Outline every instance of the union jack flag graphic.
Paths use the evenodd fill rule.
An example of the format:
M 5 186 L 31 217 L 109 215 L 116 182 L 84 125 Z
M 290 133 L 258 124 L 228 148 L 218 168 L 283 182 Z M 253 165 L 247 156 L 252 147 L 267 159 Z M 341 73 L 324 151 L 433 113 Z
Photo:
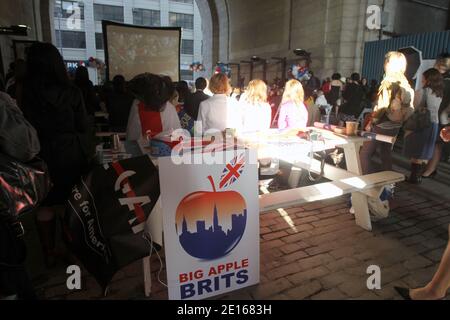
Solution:
M 237 156 L 228 164 L 226 166 L 221 176 L 219 188 L 221 189 L 226 188 L 228 187 L 239 179 L 245 167 L 245 153 L 240 154 L 242 155 Z

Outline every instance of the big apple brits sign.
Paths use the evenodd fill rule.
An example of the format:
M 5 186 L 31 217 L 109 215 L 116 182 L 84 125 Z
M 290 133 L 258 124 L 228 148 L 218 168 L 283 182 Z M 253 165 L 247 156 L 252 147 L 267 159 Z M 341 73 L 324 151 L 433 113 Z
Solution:
M 175 165 L 170 158 L 161 158 L 159 164 L 164 226 L 165 253 L 169 293 L 169 298 L 175 300 L 202 299 L 251 286 L 259 283 L 259 212 L 257 167 L 256 163 L 250 163 L 250 159 L 256 158 L 252 151 L 243 149 L 216 155 L 217 159 L 231 159 L 222 164 L 184 165 Z

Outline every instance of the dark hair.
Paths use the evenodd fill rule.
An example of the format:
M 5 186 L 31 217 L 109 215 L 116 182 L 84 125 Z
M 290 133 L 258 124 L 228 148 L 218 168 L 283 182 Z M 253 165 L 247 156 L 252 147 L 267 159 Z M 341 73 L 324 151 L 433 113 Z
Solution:
M 354 81 L 359 82 L 361 78 L 360 79 L 360 74 L 358 73 L 354 73 L 351 75 L 351 79 Z
M 434 94 L 438 97 L 442 98 L 443 97 L 444 87 L 444 83 L 442 74 L 437 70 L 433 68 L 424 72 L 423 75 L 426 81 L 424 88 L 430 88 Z
M 207 80 L 205 78 L 201 77 L 196 79 L 195 86 L 197 90 L 202 90 L 202 91 L 206 89 L 207 85 Z
M 77 86 L 80 87 L 88 86 L 90 83 L 88 69 L 84 66 L 78 66 L 76 70 L 75 75 L 74 81 Z
M 165 83 L 168 89 L 169 100 L 170 99 L 173 97 L 176 90 L 176 87 L 170 76 L 162 76 L 162 79 Z
M 177 89 L 182 90 L 187 90 L 185 89 L 189 90 L 189 86 L 187 82 L 185 81 L 179 81 L 177 85 Z
M 342 77 L 341 74 L 337 73 L 334 73 L 332 76 L 332 80 L 341 80 Z
M 190 91 L 188 83 L 185 81 L 181 81 L 177 83 L 176 89 L 178 92 L 179 96 L 179 100 L 180 102 L 184 102 L 186 100 L 190 93 Z
M 43 108 L 54 107 L 58 107 L 51 104 L 46 103 L 47 99 L 47 92 L 56 88 L 61 89 L 68 88 L 70 85 L 68 74 L 61 54 L 55 46 L 49 43 L 38 42 L 31 45 L 28 49 L 26 55 L 26 69 L 22 95 L 19 99 L 19 103 L 22 108 L 31 110 L 36 105 Z
M 125 92 L 125 86 L 126 84 L 125 77 L 121 75 L 115 75 L 112 81 L 113 87 L 114 92 L 118 93 L 122 93 Z
M 130 90 L 135 96 L 139 100 L 144 103 L 147 109 L 154 111 L 161 112 L 163 106 L 168 102 L 171 97 L 169 94 L 170 90 L 166 79 L 157 75 L 146 73 L 137 76 L 130 81 Z
M 58 85 L 65 86 L 69 84 L 69 81 L 66 68 L 62 56 L 56 47 L 49 43 L 38 42 L 31 45 L 27 51 L 27 65 L 26 80 L 32 87 L 37 88 L 37 87 L 44 88 L 50 85 Z
M 436 59 L 436 64 L 437 66 L 445 68 L 446 72 L 446 75 L 450 70 L 450 54 L 448 53 L 441 53 Z

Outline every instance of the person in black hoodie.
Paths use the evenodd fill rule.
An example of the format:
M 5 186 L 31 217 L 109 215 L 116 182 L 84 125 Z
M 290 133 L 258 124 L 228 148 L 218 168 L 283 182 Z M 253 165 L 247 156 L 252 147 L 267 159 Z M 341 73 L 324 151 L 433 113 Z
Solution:
M 93 83 L 90 81 L 89 76 L 88 69 L 83 66 L 79 66 L 76 70 L 74 80 L 75 85 L 81 92 L 87 114 L 88 124 L 88 130 L 84 136 L 85 140 L 85 144 L 88 149 L 88 152 L 92 157 L 95 153 L 96 142 L 95 139 L 95 112 L 100 109 L 99 104 Z
M 134 99 L 133 95 L 127 91 L 125 78 L 121 75 L 116 75 L 113 79 L 113 90 L 107 93 L 106 98 L 106 105 L 109 115 L 109 123 L 113 132 L 126 132 L 128 120 L 130 112 L 131 107 L 133 103 Z
M 362 111 L 363 104 L 363 100 L 365 93 L 362 87 L 359 82 L 360 80 L 360 76 L 357 72 L 351 75 L 351 81 L 346 85 L 345 89 L 342 94 L 345 101 L 339 110 L 341 120 L 351 119 L 356 120 L 359 116 Z
M 89 78 L 89 74 L 87 68 L 83 66 L 79 66 L 76 70 L 75 74 L 74 83 L 80 90 L 82 93 L 85 106 L 88 115 L 94 116 L 95 112 L 99 109 L 98 104 L 97 98 L 95 92 L 94 86 L 92 82 Z
M 47 266 L 52 266 L 56 261 L 55 238 L 56 216 L 68 198 L 73 187 L 79 180 L 82 174 L 86 173 L 89 167 L 89 149 L 86 137 L 89 130 L 88 119 L 81 91 L 69 81 L 66 69 L 61 55 L 56 47 L 48 43 L 34 43 L 27 52 L 27 71 L 25 76 L 22 103 L 22 109 L 26 117 L 37 131 L 41 146 L 40 157 L 47 163 L 53 187 L 40 209 L 36 211 L 38 232 L 39 232 Z

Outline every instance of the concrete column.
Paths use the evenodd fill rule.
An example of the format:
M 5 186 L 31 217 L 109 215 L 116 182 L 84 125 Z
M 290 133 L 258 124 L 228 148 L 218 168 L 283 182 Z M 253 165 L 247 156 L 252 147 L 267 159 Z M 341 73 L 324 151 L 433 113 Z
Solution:
M 214 15 L 213 8 L 207 0 L 195 0 L 197 5 L 198 11 L 202 19 L 201 27 L 202 37 L 202 51 L 201 49 L 202 62 L 205 67 L 204 76 L 208 77 L 212 74 L 214 50 L 214 39 L 213 35 L 214 21 Z
M 94 9 L 93 0 L 85 0 L 84 3 L 85 28 L 86 40 L 86 60 L 90 57 L 96 57 L 95 34 L 95 30 Z
M 161 22 L 161 26 L 169 26 L 169 0 L 160 0 L 160 6 Z
M 202 34 L 202 27 L 201 18 L 200 14 L 199 9 L 195 1 L 194 2 L 194 28 L 193 32 L 194 42 L 194 56 L 193 58 L 195 62 L 198 62 L 205 63 L 202 54 L 203 39 Z M 200 72 L 202 73 L 194 73 L 194 79 L 200 76 L 206 76 L 205 72 Z
M 129 24 L 133 24 L 133 11 L 132 13 L 133 5 L 133 1 L 129 1 L 124 0 L 123 2 L 124 14 L 124 23 Z
M 53 13 L 54 9 L 54 1 L 48 0 L 41 0 L 40 3 L 39 8 L 41 19 L 41 33 L 42 37 L 41 39 L 45 42 L 55 43 L 54 17 Z
M 365 26 L 365 10 L 366 6 L 365 1 L 355 0 L 342 0 L 342 20 L 339 50 L 339 57 L 337 61 L 339 67 L 339 71 L 343 76 L 348 77 L 354 72 L 359 72 L 361 62 L 363 39 L 361 36 L 360 30 L 364 30 Z
M 229 23 L 230 19 L 229 14 L 229 3 L 225 0 L 216 0 L 216 5 L 218 16 L 218 20 L 220 33 L 219 42 L 219 60 L 224 62 L 228 62 L 230 58 L 229 53 L 229 49 L 230 45 L 229 40 Z

